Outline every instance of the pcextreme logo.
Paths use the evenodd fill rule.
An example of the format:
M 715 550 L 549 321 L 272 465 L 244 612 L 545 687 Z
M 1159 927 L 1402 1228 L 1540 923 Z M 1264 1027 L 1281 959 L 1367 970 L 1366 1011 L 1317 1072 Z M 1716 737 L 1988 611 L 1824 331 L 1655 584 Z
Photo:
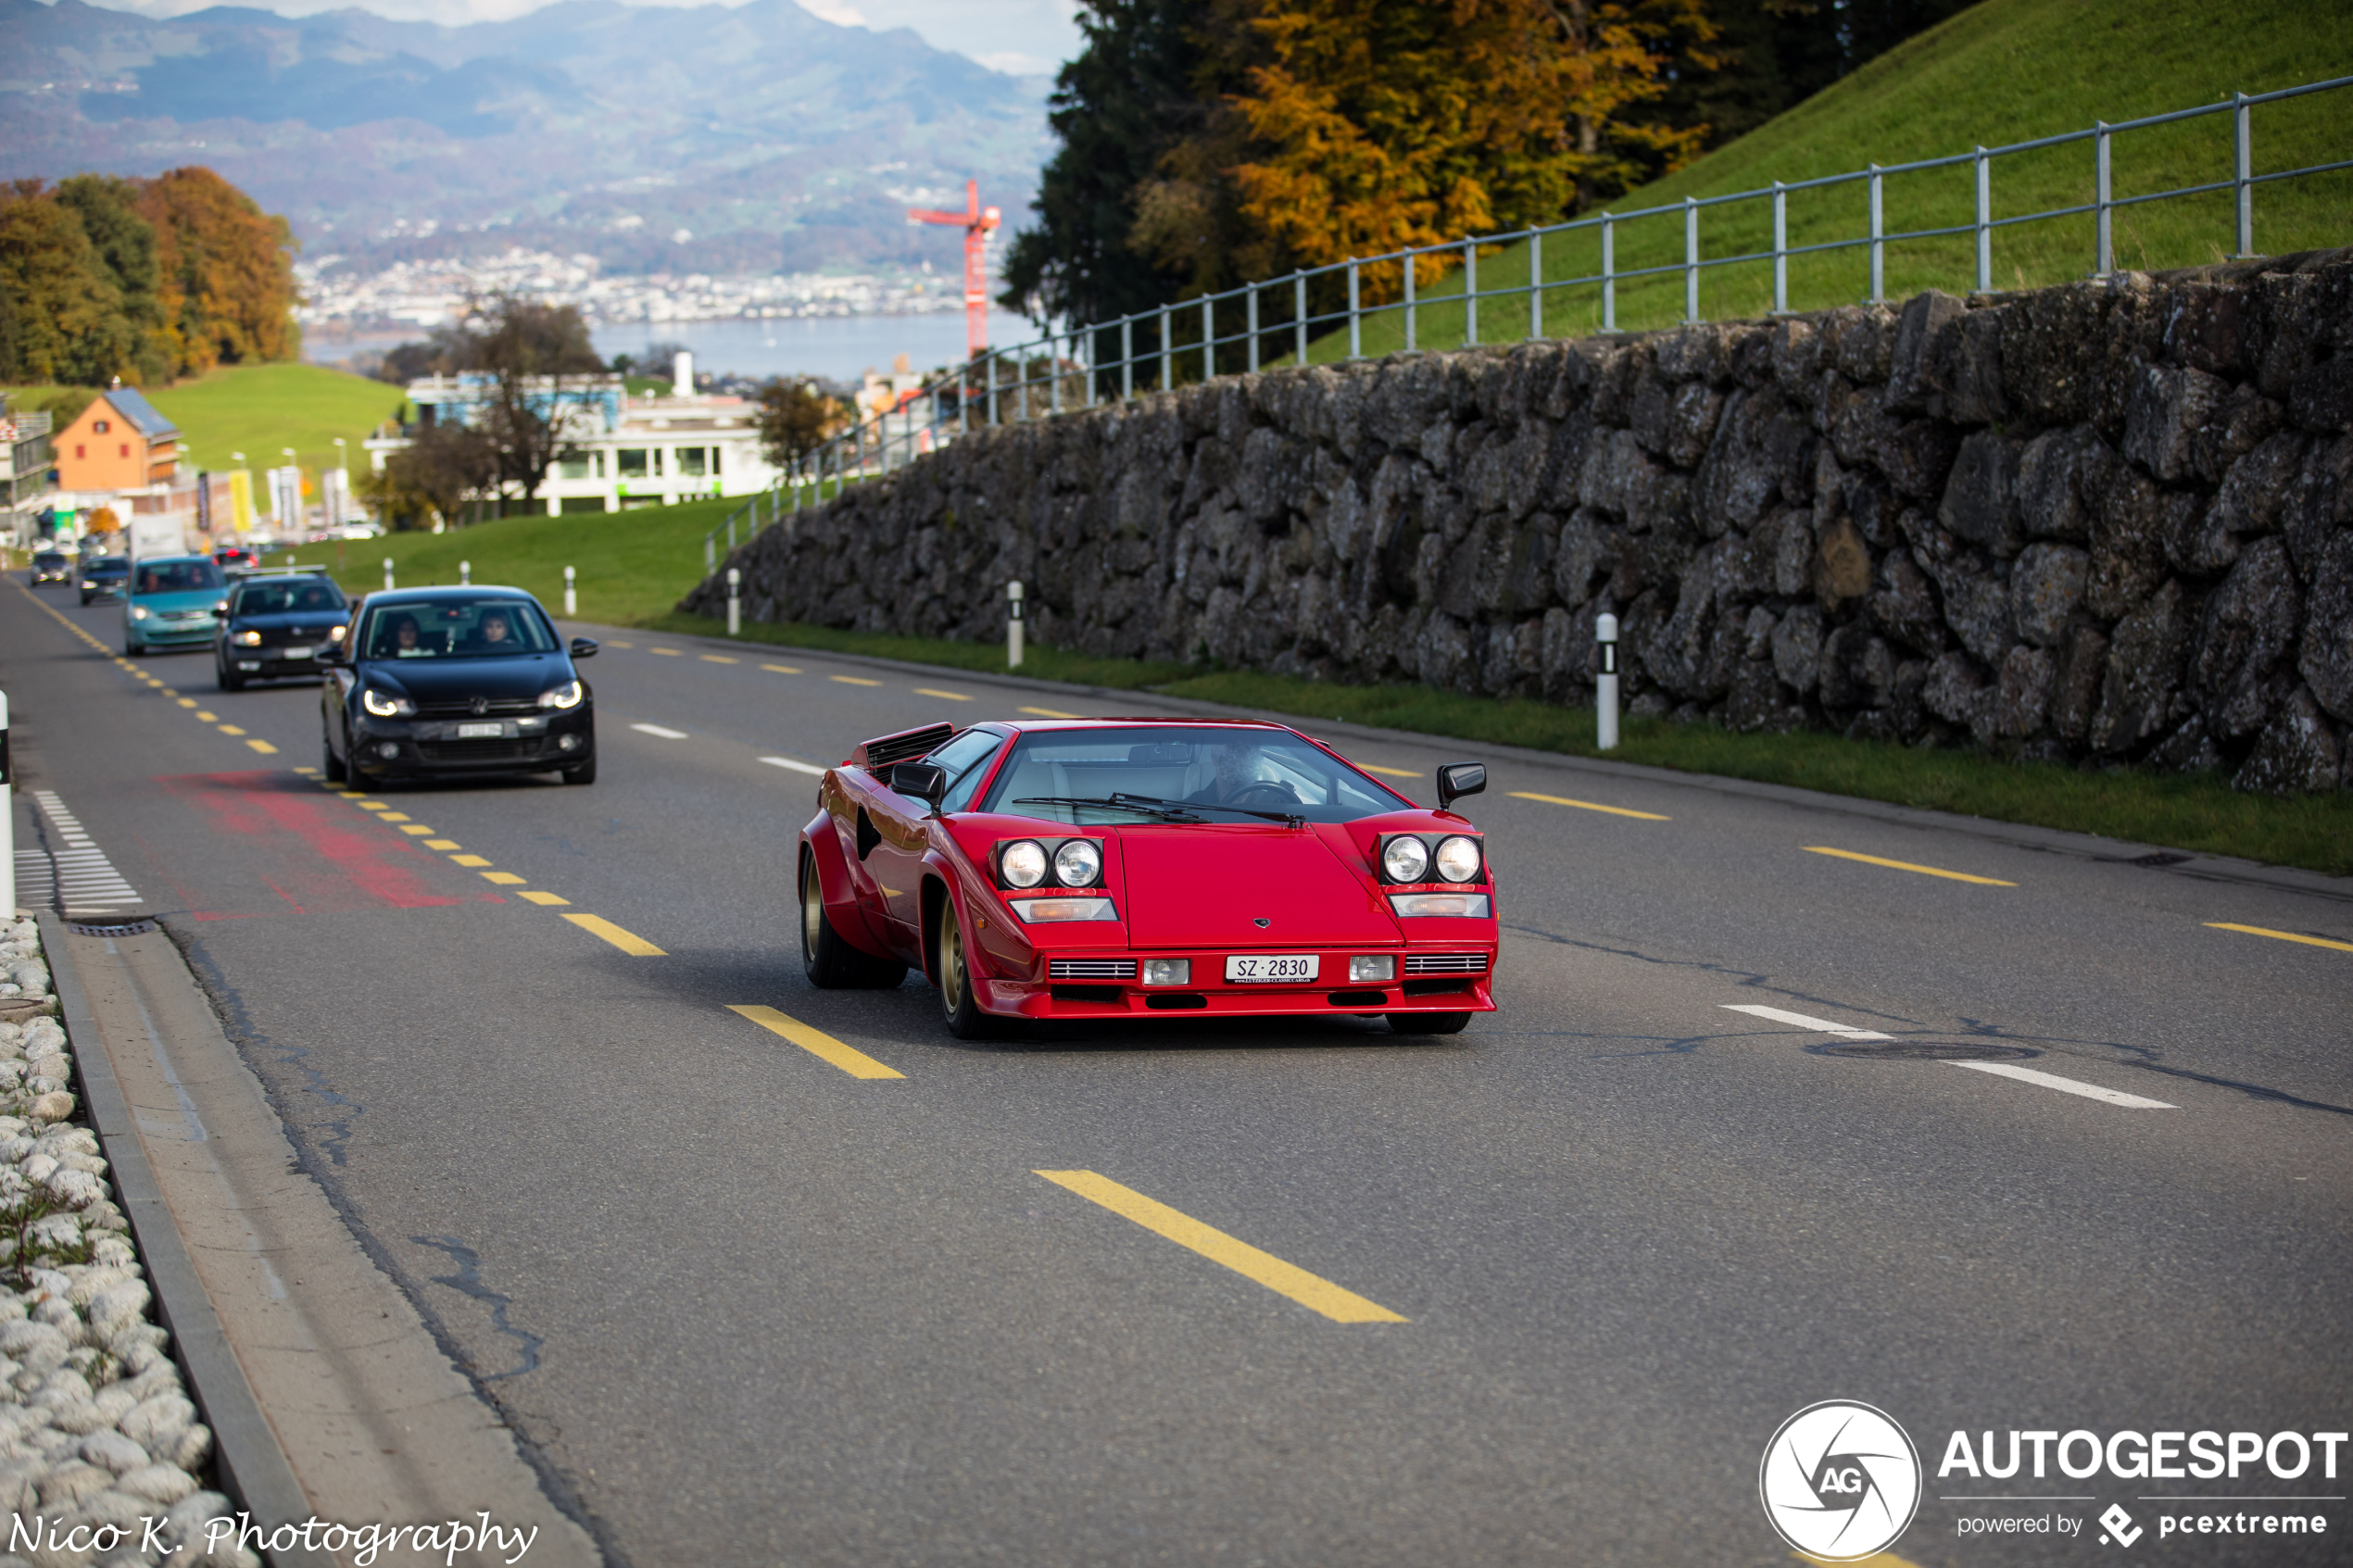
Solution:
M 1853 1562 L 1882 1552 L 1904 1534 L 1916 1514 L 1921 1497 L 1922 1466 L 1917 1450 L 1901 1425 L 1877 1408 L 1854 1401 L 1826 1400 L 1806 1408 L 1785 1421 L 1768 1444 L 1760 1468 L 1760 1499 L 1772 1526 L 1794 1550 L 1826 1562 Z

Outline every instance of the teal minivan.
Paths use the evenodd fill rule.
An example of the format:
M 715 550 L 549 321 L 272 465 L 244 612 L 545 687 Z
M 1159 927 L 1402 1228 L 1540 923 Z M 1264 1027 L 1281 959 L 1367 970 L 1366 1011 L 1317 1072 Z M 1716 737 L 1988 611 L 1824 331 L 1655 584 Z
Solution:
M 211 647 L 219 613 L 225 600 L 225 582 L 219 565 L 208 555 L 148 558 L 133 562 L 126 599 L 123 643 L 126 654 L 134 658 L 154 649 Z

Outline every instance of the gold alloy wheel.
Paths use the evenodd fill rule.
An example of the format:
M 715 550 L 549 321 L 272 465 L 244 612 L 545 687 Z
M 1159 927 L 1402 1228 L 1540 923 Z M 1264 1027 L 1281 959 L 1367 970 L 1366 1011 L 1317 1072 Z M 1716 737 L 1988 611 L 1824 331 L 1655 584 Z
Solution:
M 945 1012 L 952 1021 L 960 1011 L 965 988 L 964 959 L 959 924 L 952 907 L 944 906 L 940 942 L 939 975 L 941 997 Z
M 804 958 L 812 958 L 818 951 L 824 915 L 813 857 L 803 860 L 800 892 L 800 922 Z

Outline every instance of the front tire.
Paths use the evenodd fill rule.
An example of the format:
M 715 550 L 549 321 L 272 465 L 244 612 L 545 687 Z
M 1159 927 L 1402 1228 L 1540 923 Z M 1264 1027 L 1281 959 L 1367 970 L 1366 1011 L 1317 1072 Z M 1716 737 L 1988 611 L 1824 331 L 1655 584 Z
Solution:
M 812 985 L 823 989 L 883 988 L 899 985 L 908 972 L 904 963 L 875 958 L 850 945 L 835 929 L 824 909 L 821 883 L 812 854 L 802 854 L 799 884 L 801 943 L 805 974 Z
M 217 663 L 216 670 L 217 682 L 220 689 L 229 692 L 236 692 L 243 689 L 245 683 L 244 677 L 233 674 L 223 665 Z
M 978 1008 L 971 983 L 969 959 L 961 933 L 961 926 L 953 902 L 948 900 L 941 905 L 937 970 L 946 1026 L 952 1036 L 967 1041 L 989 1037 L 998 1033 L 999 1021 Z
M 562 783 L 568 785 L 585 785 L 594 784 L 597 777 L 597 760 L 592 759 L 574 767 L 560 770 L 560 775 Z
M 1416 1035 L 1453 1035 L 1463 1032 L 1472 1015 L 1467 1011 L 1453 1012 L 1391 1012 L 1385 1016 L 1393 1034 Z
M 322 736 L 322 776 L 328 783 L 345 783 L 348 776 L 347 765 L 333 751 L 332 745 Z

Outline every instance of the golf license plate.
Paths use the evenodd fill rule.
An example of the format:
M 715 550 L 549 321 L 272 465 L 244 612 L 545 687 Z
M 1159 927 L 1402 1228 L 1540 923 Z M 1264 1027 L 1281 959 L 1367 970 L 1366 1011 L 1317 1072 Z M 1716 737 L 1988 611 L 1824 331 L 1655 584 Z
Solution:
M 1319 956 L 1312 954 L 1278 954 L 1275 955 L 1230 955 L 1226 960 L 1225 978 L 1229 983 L 1311 983 L 1317 979 L 1319 972 Z
M 456 729 L 457 738 L 499 738 L 505 731 L 502 723 L 496 721 L 483 722 L 460 722 Z

